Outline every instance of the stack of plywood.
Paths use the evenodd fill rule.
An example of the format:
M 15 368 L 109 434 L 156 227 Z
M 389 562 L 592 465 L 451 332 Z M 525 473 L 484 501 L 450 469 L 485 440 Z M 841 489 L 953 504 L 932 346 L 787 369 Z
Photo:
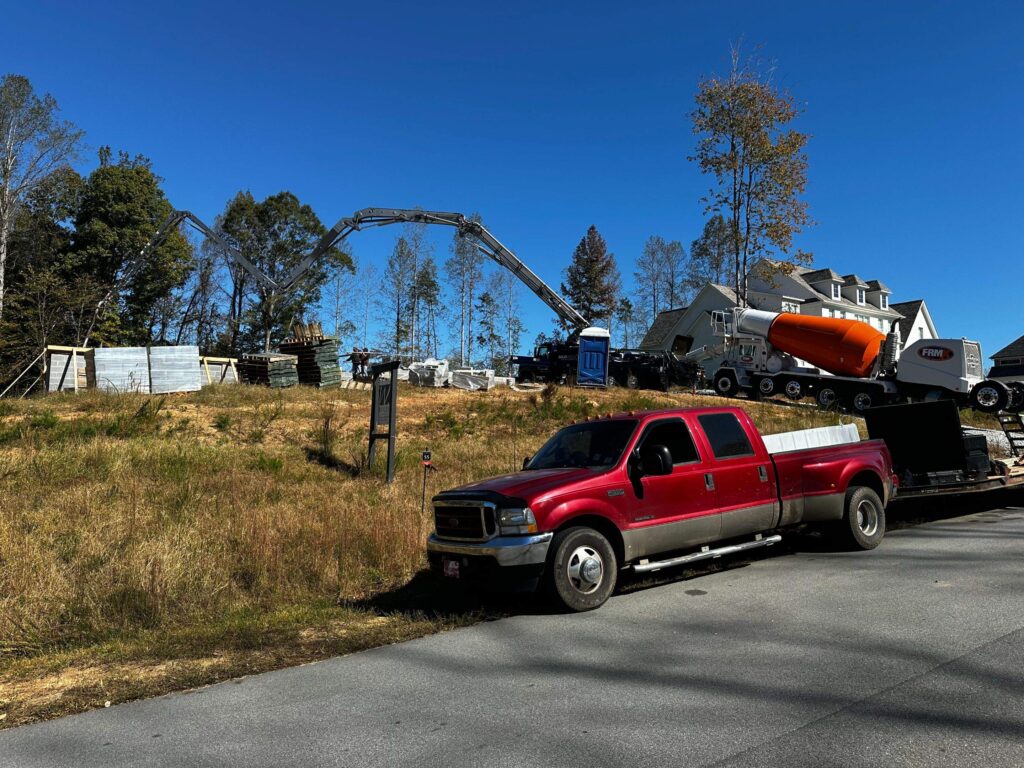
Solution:
M 256 353 L 242 355 L 237 365 L 237 369 L 242 382 L 248 384 L 263 384 L 275 388 L 292 386 L 298 384 L 297 359 L 294 355 L 275 353 Z
M 201 378 L 199 350 L 197 346 L 150 347 L 149 356 L 150 393 L 188 392 L 201 390 Z

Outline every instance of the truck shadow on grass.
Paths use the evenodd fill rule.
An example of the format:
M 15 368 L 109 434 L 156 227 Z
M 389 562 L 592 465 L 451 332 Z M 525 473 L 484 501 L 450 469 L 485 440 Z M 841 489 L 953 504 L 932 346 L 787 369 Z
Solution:
M 449 581 L 424 570 L 403 586 L 351 604 L 358 608 L 382 614 L 426 615 L 432 618 L 477 618 L 486 622 L 517 615 L 549 615 L 560 612 L 539 593 L 512 594 L 489 592 Z M 616 594 L 629 594 L 671 584 L 694 581 L 692 595 L 704 594 L 699 579 L 712 574 L 742 568 L 763 560 L 799 553 L 838 553 L 846 551 L 824 530 L 808 527 L 784 532 L 782 541 L 775 545 L 735 555 L 640 575 L 627 570 L 620 573 Z M 887 510 L 887 529 L 893 531 L 1005 508 L 1024 508 L 1024 490 L 1015 489 L 957 498 L 919 499 L 893 502 Z M 978 520 L 992 524 L 1000 518 Z

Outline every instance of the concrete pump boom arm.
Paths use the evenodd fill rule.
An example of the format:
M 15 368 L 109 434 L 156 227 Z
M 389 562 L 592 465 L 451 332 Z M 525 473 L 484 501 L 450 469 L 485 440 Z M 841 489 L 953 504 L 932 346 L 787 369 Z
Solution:
M 145 257 L 163 242 L 176 227 L 183 223 L 187 223 L 228 253 L 234 261 L 265 286 L 275 292 L 283 293 L 292 288 L 309 268 L 352 232 L 368 228 L 400 223 L 417 223 L 453 226 L 461 236 L 473 236 L 479 251 L 511 272 L 564 321 L 578 330 L 588 327 L 587 320 L 544 282 L 481 224 L 468 219 L 461 213 L 426 211 L 415 209 L 396 209 L 366 208 L 338 221 L 320 240 L 311 252 L 306 256 L 280 282 L 268 277 L 236 248 L 189 211 L 176 209 L 163 223 L 133 263 L 122 276 L 122 282 L 145 263 Z
M 461 236 L 472 236 L 476 241 L 478 250 L 512 273 L 564 321 L 578 330 L 589 326 L 588 321 L 521 261 L 516 255 L 493 236 L 481 223 L 467 219 L 462 213 L 429 211 L 414 209 L 398 209 L 366 208 L 338 221 L 323 237 L 313 250 L 285 279 L 283 284 L 286 288 L 296 281 L 308 267 L 351 233 L 362 229 L 399 223 L 414 223 L 453 226 Z

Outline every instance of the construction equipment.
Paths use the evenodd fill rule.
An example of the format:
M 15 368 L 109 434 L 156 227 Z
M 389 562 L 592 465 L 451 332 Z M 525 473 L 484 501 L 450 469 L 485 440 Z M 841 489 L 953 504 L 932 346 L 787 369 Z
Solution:
M 473 238 L 479 251 L 515 276 L 553 311 L 572 331 L 567 342 L 556 342 L 557 349 L 552 353 L 559 362 L 557 366 L 548 365 L 547 354 L 541 366 L 530 366 L 540 358 L 512 358 L 511 363 L 523 366 L 520 380 L 571 381 L 582 385 L 605 386 L 610 377 L 623 385 L 650 380 L 663 381 L 666 389 L 670 380 L 679 384 L 680 364 L 661 354 L 629 350 L 613 353 L 610 349 L 610 335 L 606 329 L 589 326 L 588 320 L 549 286 L 481 224 L 459 213 L 404 209 L 366 208 L 336 222 L 305 257 L 282 279 L 273 279 L 265 274 L 236 248 L 189 211 L 176 210 L 163 223 L 134 264 L 142 264 L 145 256 L 156 247 L 180 224 L 188 224 L 213 241 L 239 265 L 275 294 L 283 294 L 293 289 L 306 271 L 354 231 L 394 224 L 418 224 L 450 226 L 456 229 L 460 236 Z
M 724 340 L 720 348 L 695 350 L 694 359 L 721 351 L 726 357 L 711 379 L 718 394 L 729 396 L 744 392 L 753 397 L 783 393 L 793 401 L 812 396 L 822 407 L 844 407 L 860 414 L 871 407 L 906 401 L 954 400 L 959 407 L 971 407 L 991 415 L 1003 411 L 1020 412 L 1024 407 L 1024 382 L 1006 383 L 983 377 L 981 344 L 965 339 L 918 340 L 901 351 L 899 335 L 895 330 L 886 335 L 860 321 L 738 308 L 711 313 L 714 334 Z

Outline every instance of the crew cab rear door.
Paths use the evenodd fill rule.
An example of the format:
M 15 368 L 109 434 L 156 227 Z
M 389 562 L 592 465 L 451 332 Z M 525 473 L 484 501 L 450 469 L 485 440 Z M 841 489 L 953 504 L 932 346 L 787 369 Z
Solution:
M 768 530 L 778 524 L 778 500 L 774 469 L 761 439 L 753 440 L 749 432 L 753 427 L 740 421 L 736 413 L 728 410 L 718 413 L 703 413 L 696 416 L 708 449 L 713 457 L 708 473 L 716 493 L 721 516 L 721 537 L 725 539 Z
M 670 475 L 633 477 L 631 483 L 636 499 L 633 505 L 634 519 L 625 534 L 635 555 L 644 556 L 702 544 L 719 538 L 721 525 L 715 492 L 706 481 L 705 474 L 711 468 L 709 455 L 700 451 L 688 425 L 681 417 L 670 417 L 650 422 L 644 428 L 634 447 L 634 453 L 640 453 L 645 445 L 665 445 L 669 450 L 674 465 Z

